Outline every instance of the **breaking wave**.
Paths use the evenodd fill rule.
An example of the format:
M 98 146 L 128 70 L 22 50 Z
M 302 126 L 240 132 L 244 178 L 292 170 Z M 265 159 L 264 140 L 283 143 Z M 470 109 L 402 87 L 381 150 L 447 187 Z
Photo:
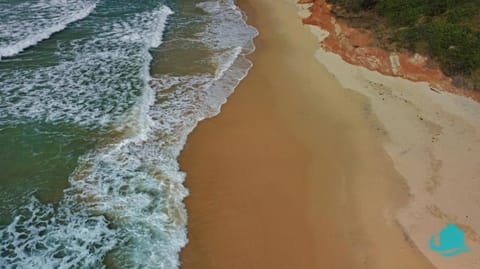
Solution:
M 117 268 L 158 268 L 171 269 L 179 267 L 179 252 L 187 241 L 185 225 L 188 217 L 182 201 L 189 192 L 183 185 L 185 174 L 179 170 L 177 158 L 189 134 L 201 120 L 219 113 L 221 106 L 250 69 L 251 63 L 244 56 L 254 50 L 252 39 L 259 33 L 245 23 L 244 16 L 233 1 L 202 2 L 196 6 L 204 11 L 207 19 L 204 31 L 197 35 L 197 40 L 212 51 L 211 63 L 215 66 L 215 71 L 189 75 L 165 74 L 150 75 L 150 65 L 152 58 L 149 49 L 160 46 L 168 17 L 173 12 L 164 6 L 96 27 L 94 38 L 86 37 L 60 48 L 59 64 L 36 70 L 17 70 L 0 74 L 0 122 L 12 124 L 25 121 L 66 122 L 93 129 L 116 129 L 116 135 L 108 142 L 82 156 L 78 166 L 69 178 L 70 187 L 64 191 L 64 199 L 57 205 L 46 205 L 33 198 L 29 204 L 19 209 L 14 221 L 0 230 L 0 268 L 105 268 L 105 263 L 112 264 Z M 90 22 L 84 21 L 81 29 L 87 28 Z
M 5 57 L 13 56 L 19 53 L 45 39 L 48 39 L 51 35 L 64 29 L 71 23 L 82 19 L 86 17 L 95 9 L 96 1 L 90 0 L 79 0 L 75 1 L 59 0 L 50 1 L 46 0 L 32 1 L 21 2 L 13 6 L 0 3 L 0 16 L 2 19 L 2 27 L 0 27 L 0 60 Z

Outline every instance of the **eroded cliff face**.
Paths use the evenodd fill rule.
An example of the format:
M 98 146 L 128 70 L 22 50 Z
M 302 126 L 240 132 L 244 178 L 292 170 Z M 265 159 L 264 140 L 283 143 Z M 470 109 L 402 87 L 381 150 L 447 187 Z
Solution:
M 359 65 L 386 75 L 397 76 L 414 81 L 424 81 L 430 83 L 432 90 L 436 91 L 443 90 L 461 95 L 468 96 L 480 102 L 480 92 L 476 92 L 469 90 L 459 88 L 453 85 L 452 79 L 444 74 L 438 65 L 430 63 L 427 57 L 417 54 L 393 52 L 380 48 L 371 45 L 372 38 L 372 33 L 365 29 L 358 29 L 350 27 L 343 21 L 336 19 L 332 12 L 332 5 L 325 0 L 299 0 L 298 4 L 311 4 L 310 10 L 312 14 L 308 17 L 303 19 L 303 23 L 318 26 L 330 34 L 322 41 L 322 46 L 327 50 L 335 53 L 339 55 L 347 62 L 355 65 Z

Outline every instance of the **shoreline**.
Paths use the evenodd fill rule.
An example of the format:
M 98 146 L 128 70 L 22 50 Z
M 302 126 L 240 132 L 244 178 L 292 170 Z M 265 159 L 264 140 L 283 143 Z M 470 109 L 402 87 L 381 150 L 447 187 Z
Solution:
M 254 64 L 248 75 L 229 98 L 218 116 L 201 122 L 191 134 L 179 159 L 182 170 L 187 173 L 186 183 L 191 195 L 184 200 L 189 214 L 188 229 L 189 242 L 181 253 L 182 268 L 325 268 L 413 268 L 426 269 L 435 267 L 409 242 L 395 218 L 395 212 L 408 201 L 409 189 L 394 168 L 394 164 L 384 150 L 383 143 L 388 139 L 380 128 L 382 124 L 371 112 L 367 98 L 344 88 L 326 68 L 318 63 L 313 56 L 318 49 L 316 39 L 301 22 L 294 4 L 290 1 L 258 0 L 243 0 L 238 3 L 248 16 L 248 22 L 259 30 L 260 36 L 255 39 L 256 51 L 248 57 Z

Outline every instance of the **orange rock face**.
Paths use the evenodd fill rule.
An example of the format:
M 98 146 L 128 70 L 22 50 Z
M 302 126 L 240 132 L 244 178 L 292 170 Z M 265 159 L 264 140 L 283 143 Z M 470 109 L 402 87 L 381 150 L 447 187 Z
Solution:
M 444 74 L 438 66 L 431 66 L 427 65 L 428 58 L 417 54 L 391 52 L 383 49 L 371 46 L 372 33 L 364 29 L 358 29 L 350 27 L 344 22 L 336 20 L 331 11 L 332 6 L 324 0 L 299 0 L 298 4 L 314 4 L 310 7 L 311 15 L 303 19 L 303 23 L 318 26 L 329 33 L 329 36 L 322 42 L 322 46 L 327 50 L 335 53 L 339 55 L 347 62 L 356 65 L 360 65 L 383 74 L 402 77 L 414 81 L 424 81 L 430 83 L 431 87 L 436 89 L 448 91 L 453 93 L 470 97 L 480 102 L 480 93 L 463 89 L 456 87 L 452 84 L 452 79 Z

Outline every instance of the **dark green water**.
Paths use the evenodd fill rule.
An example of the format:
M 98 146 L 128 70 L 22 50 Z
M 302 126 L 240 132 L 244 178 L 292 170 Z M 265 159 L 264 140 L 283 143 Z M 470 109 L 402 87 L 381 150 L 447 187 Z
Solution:
M 108 263 L 110 268 L 179 268 L 178 252 L 186 243 L 185 225 L 187 216 L 182 200 L 189 193 L 182 185 L 185 175 L 180 171 L 176 160 L 187 136 L 201 119 L 215 115 L 228 96 L 250 68 L 250 63 L 242 56 L 253 49 L 251 42 L 257 31 L 245 24 L 241 13 L 232 1 L 128 1 L 124 0 L 26 1 L 0 0 L 0 268 L 104 268 Z

